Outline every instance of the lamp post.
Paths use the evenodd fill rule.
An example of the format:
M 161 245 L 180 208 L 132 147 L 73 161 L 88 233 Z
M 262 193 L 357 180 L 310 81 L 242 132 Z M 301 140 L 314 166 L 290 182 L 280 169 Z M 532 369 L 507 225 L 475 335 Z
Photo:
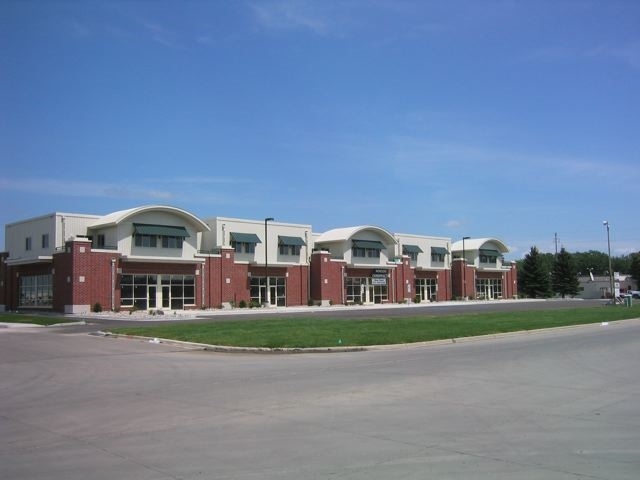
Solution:
M 615 305 L 614 283 L 613 279 L 612 264 L 611 258 L 610 237 L 610 227 L 609 222 L 606 220 L 602 222 L 605 227 L 606 225 L 607 232 L 608 254 L 609 273 L 610 281 L 611 303 Z
M 265 300 L 262 304 L 266 307 L 270 306 L 271 302 L 270 301 L 270 290 L 268 268 L 268 234 L 267 225 L 269 221 L 273 221 L 274 219 L 273 217 L 269 217 L 264 219 L 265 239 L 265 267 L 266 287 L 266 291 Z
M 463 244 L 463 299 L 467 299 L 466 290 L 466 257 L 465 240 L 470 239 L 469 235 L 462 238 Z

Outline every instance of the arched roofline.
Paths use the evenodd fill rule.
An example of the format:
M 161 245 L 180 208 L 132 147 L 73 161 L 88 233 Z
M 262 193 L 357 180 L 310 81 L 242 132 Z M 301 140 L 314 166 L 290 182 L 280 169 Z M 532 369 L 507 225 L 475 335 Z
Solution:
M 474 250 L 478 250 L 482 249 L 485 244 L 490 243 L 494 244 L 498 249 L 501 254 L 509 253 L 509 248 L 501 240 L 494 238 L 480 238 L 476 239 L 472 238 L 464 240 L 464 246 L 467 251 Z M 462 239 L 453 243 L 451 249 L 453 251 L 463 251 L 463 244 Z
M 323 233 L 315 241 L 316 244 L 341 242 L 348 241 L 352 239 L 360 233 L 366 231 L 372 231 L 378 234 L 384 239 L 384 243 L 391 244 L 396 244 L 396 239 L 392 234 L 384 228 L 370 225 L 365 225 L 363 226 L 359 226 L 333 229 Z
M 106 215 L 89 225 L 89 228 L 95 228 L 116 226 L 134 217 L 143 213 L 154 212 L 160 212 L 173 214 L 184 219 L 196 227 L 197 231 L 211 231 L 210 227 L 201 219 L 187 211 L 176 207 L 161 205 L 148 205 L 125 210 L 119 211 Z

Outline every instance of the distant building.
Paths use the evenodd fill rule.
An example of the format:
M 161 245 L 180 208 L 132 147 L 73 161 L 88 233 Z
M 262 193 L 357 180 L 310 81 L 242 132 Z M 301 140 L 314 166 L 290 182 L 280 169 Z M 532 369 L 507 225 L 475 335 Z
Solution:
M 517 297 L 516 264 L 502 260 L 508 248 L 499 240 L 490 238 L 466 240 L 463 260 L 461 241 L 452 244 L 449 238 L 392 233 L 378 226 L 360 226 L 334 229 L 323 233 L 313 233 L 311 225 L 220 217 L 201 219 L 186 211 L 175 207 L 152 205 L 114 212 L 105 216 L 64 213 L 54 213 L 5 225 L 6 251 L 0 254 L 0 310 L 37 309 L 73 313 L 88 312 L 98 303 L 104 310 L 181 310 L 246 304 L 284 306 L 315 304 L 364 304 L 439 301 L 460 297 L 488 299 Z
M 611 298 L 611 278 L 607 275 L 605 276 L 581 276 L 578 278 L 579 282 L 579 292 L 578 297 L 588 299 L 600 299 Z M 630 290 L 638 290 L 638 284 L 629 274 L 616 274 L 614 277 L 614 291 L 618 289 L 620 293 L 624 293 Z

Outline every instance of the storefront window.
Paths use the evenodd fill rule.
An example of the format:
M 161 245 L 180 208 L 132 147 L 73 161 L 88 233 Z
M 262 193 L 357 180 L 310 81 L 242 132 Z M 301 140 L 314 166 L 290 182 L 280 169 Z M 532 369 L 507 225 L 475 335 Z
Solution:
M 285 277 L 269 277 L 270 299 L 271 305 L 286 306 L 286 284 Z M 266 277 L 252 277 L 250 283 L 250 300 L 255 304 L 261 305 L 267 301 L 266 288 Z
M 386 284 L 374 283 L 374 280 L 379 280 L 368 277 L 347 277 L 345 284 L 346 302 L 359 304 L 366 303 L 385 303 L 388 299 L 388 289 Z
M 430 301 L 437 298 L 437 279 L 433 278 L 420 278 L 415 280 L 416 294 L 417 300 L 421 302 L 424 301 Z
M 133 307 L 143 310 L 160 307 L 179 310 L 187 306 L 195 305 L 195 277 L 191 275 L 121 275 L 121 305 L 127 307 Z
M 476 279 L 476 297 L 479 299 L 497 299 L 502 298 L 502 279 Z
M 19 307 L 44 308 L 51 308 L 53 305 L 53 276 L 50 274 L 46 275 L 37 275 L 21 276 L 19 282 Z

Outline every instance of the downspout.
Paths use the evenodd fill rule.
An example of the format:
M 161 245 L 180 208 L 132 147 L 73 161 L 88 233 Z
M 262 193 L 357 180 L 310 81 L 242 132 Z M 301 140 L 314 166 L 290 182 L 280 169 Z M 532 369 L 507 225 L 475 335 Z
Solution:
M 205 266 L 204 263 L 201 267 L 201 273 L 202 271 L 201 280 L 201 306 L 203 310 L 206 307 L 205 300 L 205 283 L 206 277 L 205 270 Z
M 341 299 L 343 306 L 345 303 L 345 284 L 344 286 L 345 278 L 345 268 L 343 265 L 341 268 Z
M 61 216 L 61 226 L 62 242 L 62 246 L 64 249 L 65 245 L 65 217 L 63 216 Z
M 212 308 L 212 304 L 211 306 L 212 301 L 211 276 L 212 278 L 211 271 L 211 265 L 212 263 L 211 254 L 209 254 L 208 259 L 208 266 L 209 274 L 207 277 L 208 280 L 207 297 L 209 308 Z
M 309 252 L 309 241 L 308 236 L 309 232 L 305 230 L 305 253 L 307 273 L 307 305 L 311 297 L 311 272 L 310 268 L 311 258 Z
M 392 297 L 393 295 L 392 302 L 395 303 L 396 303 L 396 289 L 395 291 L 396 285 L 395 278 L 397 275 L 397 266 L 395 271 L 394 269 L 394 271 L 395 275 L 391 275 L 390 279 L 391 281 Z
M 113 312 L 115 309 L 115 266 L 116 260 L 115 258 L 111 258 L 111 311 Z

